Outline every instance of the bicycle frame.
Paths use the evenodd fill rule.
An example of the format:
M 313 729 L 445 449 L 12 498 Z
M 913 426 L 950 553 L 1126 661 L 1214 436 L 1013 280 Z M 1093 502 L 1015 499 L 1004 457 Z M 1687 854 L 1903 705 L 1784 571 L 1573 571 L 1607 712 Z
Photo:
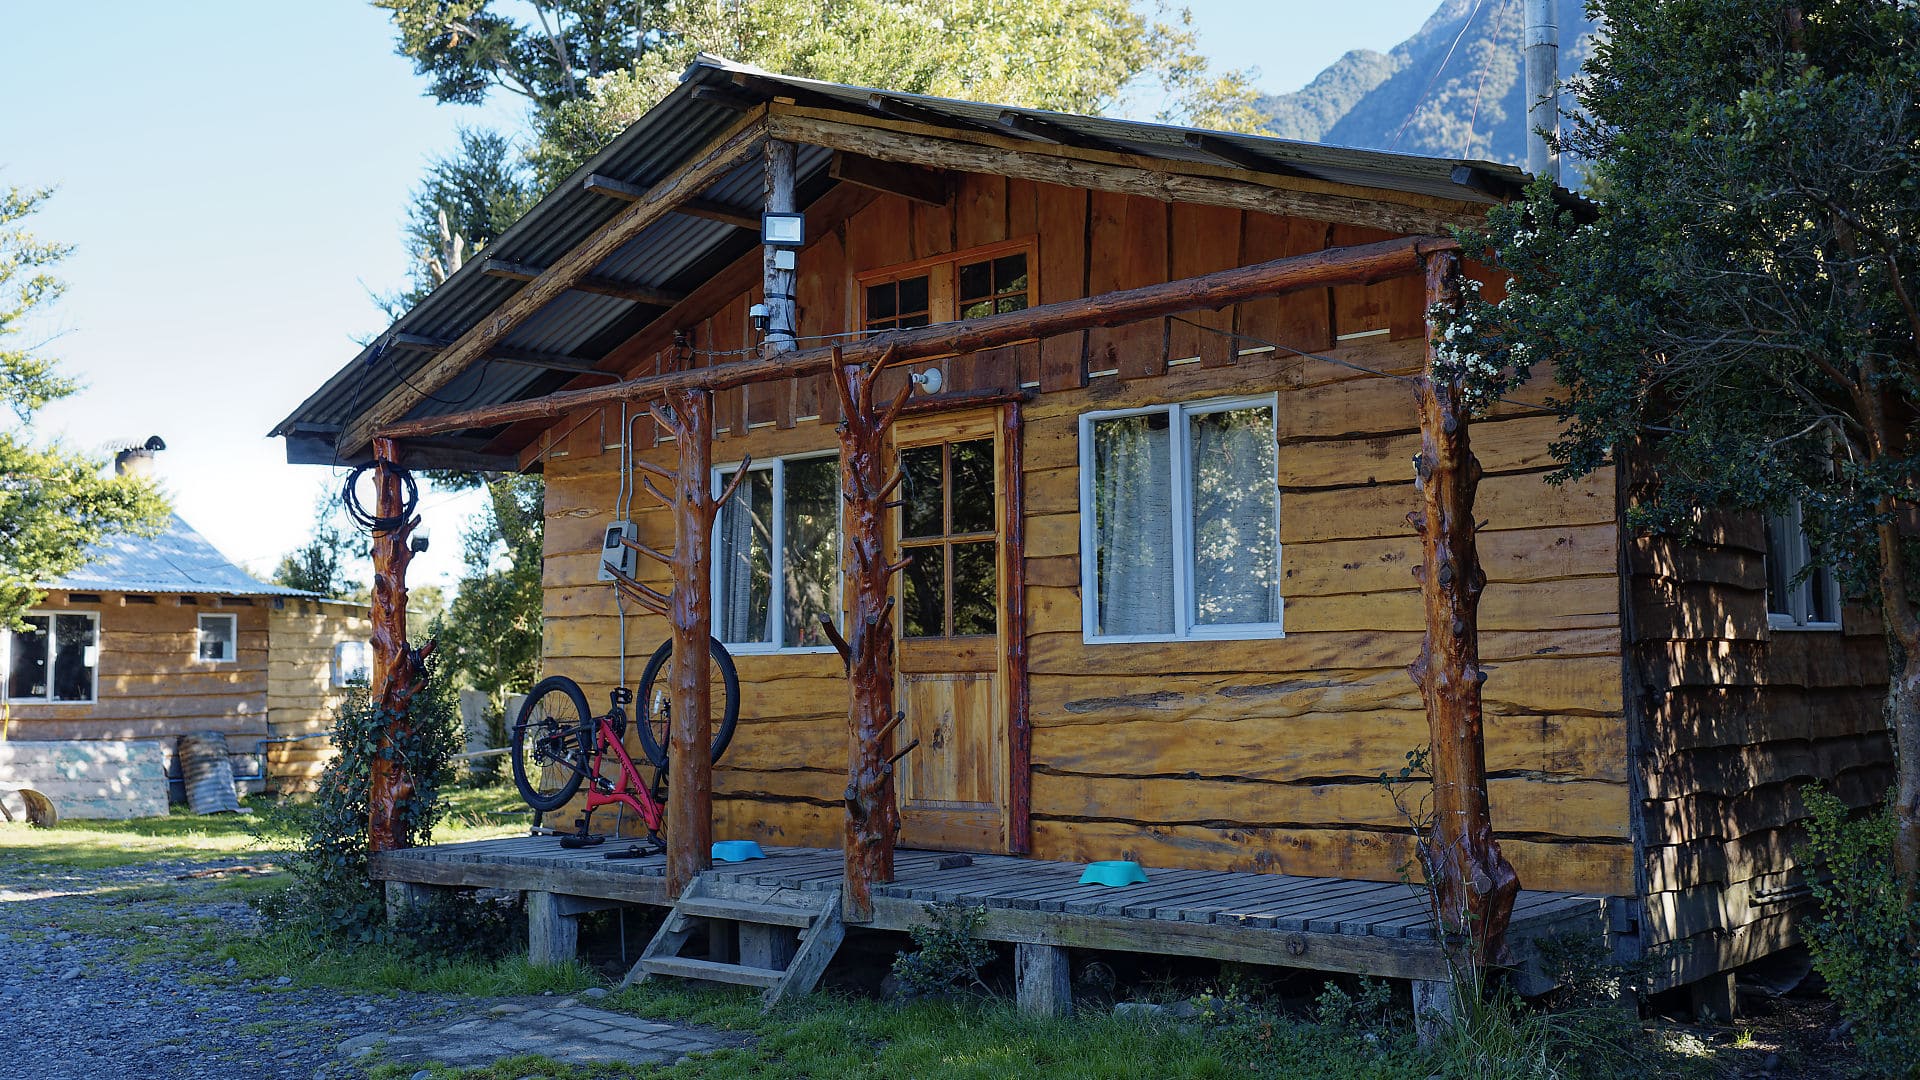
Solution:
M 586 811 L 589 815 L 599 807 L 617 804 L 631 809 L 652 834 L 659 834 L 664 822 L 665 806 L 654 798 L 649 787 L 642 782 L 639 773 L 616 730 L 615 720 L 624 718 L 618 708 L 613 712 L 595 719 L 596 735 L 591 771 L 586 788 Z M 610 747 L 621 766 L 617 785 L 602 775 L 603 760 Z

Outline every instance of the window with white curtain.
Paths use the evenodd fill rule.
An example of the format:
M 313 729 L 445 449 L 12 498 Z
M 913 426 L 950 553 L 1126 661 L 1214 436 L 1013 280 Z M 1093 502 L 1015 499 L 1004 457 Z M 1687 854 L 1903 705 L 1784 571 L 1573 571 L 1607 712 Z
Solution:
M 0 646 L 4 646 L 6 699 L 16 703 L 90 703 L 96 700 L 99 653 L 98 615 L 84 612 L 28 613 L 18 629 L 0 630 Z
M 839 461 L 836 456 L 814 456 L 753 463 L 746 478 L 716 516 L 714 546 L 713 619 L 715 636 L 735 651 L 748 652 L 792 648 L 831 647 L 819 619 L 828 614 L 838 624 L 841 617 Z M 731 482 L 739 467 L 716 470 L 715 495 Z
M 1804 529 L 1801 506 L 1796 499 L 1783 514 L 1767 514 L 1767 592 L 1769 625 L 1777 629 L 1839 629 L 1841 624 L 1841 597 L 1836 576 L 1830 568 L 1813 565 L 1812 549 Z
M 1280 636 L 1282 630 L 1275 399 L 1262 396 L 1083 414 L 1080 427 L 1083 630 L 1089 642 Z

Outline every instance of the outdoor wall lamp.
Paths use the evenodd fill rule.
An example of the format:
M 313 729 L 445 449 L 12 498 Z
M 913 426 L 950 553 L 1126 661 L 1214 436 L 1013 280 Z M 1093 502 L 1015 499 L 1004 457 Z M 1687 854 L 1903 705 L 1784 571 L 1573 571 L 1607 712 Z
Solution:
M 784 247 L 803 247 L 805 242 L 805 219 L 803 214 L 766 212 L 762 216 L 762 237 L 764 245 Z
M 752 326 L 756 333 L 763 334 L 767 331 L 770 323 L 770 310 L 764 303 L 754 303 L 749 310 L 749 318 Z
M 939 368 L 929 368 L 924 371 L 910 375 L 910 382 L 922 393 L 928 395 L 938 394 L 943 384 L 943 378 Z

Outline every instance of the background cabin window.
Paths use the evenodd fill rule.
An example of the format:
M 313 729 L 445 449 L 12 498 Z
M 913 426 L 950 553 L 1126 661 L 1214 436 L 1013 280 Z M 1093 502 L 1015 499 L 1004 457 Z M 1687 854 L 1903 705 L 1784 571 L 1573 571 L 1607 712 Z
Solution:
M 1020 310 L 1029 306 L 1028 296 L 1029 284 L 1026 253 L 1019 252 L 986 261 L 960 264 L 958 275 L 958 290 L 960 318 L 967 319 Z
M 1830 568 L 1816 566 L 1811 569 L 1812 549 L 1804 530 L 1800 505 L 1796 500 L 1785 513 L 1767 515 L 1767 592 L 1769 625 L 1781 629 L 1838 629 L 1840 625 L 1841 596 L 1836 577 Z
M 1134 640 L 1276 636 L 1281 632 L 1282 606 L 1279 583 L 1279 515 L 1273 398 L 1226 400 L 1085 415 L 1081 421 L 1081 490 L 1084 633 L 1089 640 Z
M 870 285 L 866 289 L 866 327 L 870 330 L 905 329 L 928 326 L 931 321 L 930 304 L 930 275 L 921 275 Z
M 196 654 L 199 660 L 215 662 L 233 662 L 237 655 L 237 616 L 229 614 L 201 614 L 198 618 L 197 645 Z
M 901 551 L 912 560 L 902 573 L 901 635 L 905 638 L 988 636 L 997 633 L 997 541 L 994 439 L 985 438 L 905 448 L 901 452 L 902 486 Z
M 715 542 L 714 619 L 716 635 L 727 645 L 761 649 L 831 647 L 819 620 L 823 614 L 840 621 L 840 498 L 838 458 L 829 456 L 778 460 L 751 467 L 749 475 L 717 517 Z M 716 472 L 716 493 L 737 473 L 737 467 Z
M 98 620 L 92 613 L 27 614 L 23 628 L 0 633 L 5 645 L 7 699 L 13 702 L 90 703 L 97 698 Z
M 341 688 L 358 683 L 364 685 L 371 682 L 371 657 L 369 643 L 360 641 L 344 641 L 335 643 L 331 664 L 331 686 Z

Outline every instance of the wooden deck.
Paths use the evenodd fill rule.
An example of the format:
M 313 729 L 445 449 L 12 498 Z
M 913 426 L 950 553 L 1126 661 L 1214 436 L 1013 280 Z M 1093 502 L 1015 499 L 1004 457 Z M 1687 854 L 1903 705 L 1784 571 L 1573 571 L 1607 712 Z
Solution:
M 1444 979 L 1446 971 L 1429 923 L 1425 894 L 1405 884 L 1243 872 L 1148 868 L 1150 882 L 1119 888 L 1078 884 L 1081 864 L 976 854 L 970 866 L 940 870 L 944 852 L 898 851 L 895 882 L 874 887 L 875 929 L 901 931 L 926 920 L 928 906 L 947 902 L 985 908 L 981 937 L 996 941 L 1198 957 L 1419 980 Z M 578 850 L 562 849 L 556 836 L 530 836 L 407 849 L 374 856 L 372 877 L 424 885 L 499 888 L 669 908 L 662 857 L 607 859 L 621 844 Z M 767 848 L 767 859 L 717 865 L 702 877 L 710 890 L 736 886 L 821 893 L 841 883 L 842 853 L 829 848 Z M 1534 941 L 1563 934 L 1604 935 L 1603 897 L 1524 891 L 1516 902 L 1510 937 L 1524 969 Z

